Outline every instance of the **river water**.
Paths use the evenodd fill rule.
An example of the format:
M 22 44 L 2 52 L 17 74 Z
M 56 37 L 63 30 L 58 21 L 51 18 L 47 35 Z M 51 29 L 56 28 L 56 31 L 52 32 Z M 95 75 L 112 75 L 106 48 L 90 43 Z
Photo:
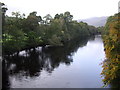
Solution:
M 65 46 L 53 47 L 38 47 L 34 49 L 23 51 L 20 52 L 19 55 L 7 56 L 4 57 L 3 67 L 4 71 L 3 73 L 6 73 L 3 75 L 4 83 L 4 87 L 17 88 L 100 88 L 104 85 L 100 74 L 102 70 L 102 66 L 100 63 L 105 59 L 105 55 L 103 42 L 100 35 L 97 35 L 97 36 L 89 38 L 83 38 L 78 40 L 74 40 L 70 42 L 68 42 Z

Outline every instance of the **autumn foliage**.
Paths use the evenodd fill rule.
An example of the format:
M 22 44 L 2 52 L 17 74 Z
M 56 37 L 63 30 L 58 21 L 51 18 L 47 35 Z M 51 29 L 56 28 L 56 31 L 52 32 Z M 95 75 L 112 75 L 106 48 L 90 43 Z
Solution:
M 105 32 L 103 36 L 104 43 L 106 56 L 106 60 L 103 63 L 103 70 L 101 74 L 105 77 L 104 78 L 103 80 L 106 85 L 111 84 L 113 88 L 114 87 L 118 87 L 120 83 L 120 13 L 117 14 L 113 15 L 115 16 L 111 16 L 109 17 L 105 26 Z M 118 82 L 114 85 L 112 84 L 117 81 Z

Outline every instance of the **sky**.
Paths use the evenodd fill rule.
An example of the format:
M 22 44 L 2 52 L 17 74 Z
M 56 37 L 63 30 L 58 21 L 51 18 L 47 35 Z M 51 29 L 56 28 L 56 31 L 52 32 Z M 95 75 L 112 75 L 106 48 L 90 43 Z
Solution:
M 94 17 L 110 16 L 113 15 L 118 12 L 118 3 L 120 0 L 0 0 L 0 2 L 2 2 L 6 4 L 6 6 L 8 9 L 6 13 L 7 15 L 11 16 L 11 12 L 18 12 L 18 10 L 21 14 L 24 13 L 27 15 L 31 12 L 33 11 L 37 11 L 37 15 L 39 15 L 43 17 L 48 14 L 50 14 L 53 18 L 54 16 L 54 15 L 58 13 L 58 14 L 63 13 L 67 11 L 68 11 L 72 14 L 74 18 L 73 18 L 74 20 L 83 19 Z

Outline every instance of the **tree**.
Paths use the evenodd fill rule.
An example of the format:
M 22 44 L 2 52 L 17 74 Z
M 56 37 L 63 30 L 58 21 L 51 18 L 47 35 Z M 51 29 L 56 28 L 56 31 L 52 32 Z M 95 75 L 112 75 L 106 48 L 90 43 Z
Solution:
M 50 24 L 50 23 L 52 20 L 53 19 L 51 15 L 49 14 L 48 14 L 42 18 L 46 19 L 45 20 L 45 22 L 44 20 L 45 24 Z
M 26 33 L 30 31 L 36 31 L 38 28 L 39 24 L 42 20 L 41 16 L 37 16 L 37 14 L 36 16 L 37 12 L 32 12 L 28 15 L 27 19 L 24 20 L 24 24 L 23 25 L 24 29 L 24 33 L 25 31 Z
M 59 19 L 60 17 L 59 13 L 58 15 L 57 13 L 54 18 L 55 19 Z
M 66 23 L 69 22 L 71 22 L 73 18 L 73 15 L 69 14 L 71 13 L 67 11 L 67 12 L 64 13 L 64 18 Z
M 108 19 L 106 24 L 105 27 L 103 35 L 104 47 L 105 47 L 106 59 L 103 63 L 103 69 L 101 74 L 105 77 L 104 78 L 103 80 L 106 85 L 111 84 L 112 87 L 115 88 L 117 87 L 118 89 L 120 82 L 119 83 L 120 79 L 120 28 L 119 30 L 120 26 L 120 22 L 119 17 L 120 19 L 120 13 L 116 14 L 114 16 L 110 16 Z M 116 83 L 117 81 L 117 85 Z

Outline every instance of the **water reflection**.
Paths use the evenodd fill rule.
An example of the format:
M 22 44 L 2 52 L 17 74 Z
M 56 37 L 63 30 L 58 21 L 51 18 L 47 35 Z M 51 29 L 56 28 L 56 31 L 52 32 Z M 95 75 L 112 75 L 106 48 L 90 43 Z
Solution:
M 73 61 L 73 59 L 72 57 L 76 51 L 77 51 L 79 47 L 82 47 L 86 45 L 88 41 L 88 38 L 84 38 L 75 40 L 72 41 L 67 43 L 63 46 L 59 47 L 39 47 L 32 49 L 23 51 L 18 54 L 16 54 L 9 56 L 4 56 L 3 63 L 3 84 L 5 88 L 9 88 L 10 85 L 9 76 L 13 76 L 20 80 L 24 75 L 27 79 L 29 77 L 33 78 L 38 77 L 41 73 L 42 70 L 44 70 L 48 72 L 48 73 L 52 73 L 52 70 L 53 72 L 55 68 L 59 67 L 60 64 L 70 65 Z
M 5 90 L 10 88 L 10 86 L 9 75 L 8 77 L 9 74 L 7 69 L 6 62 L 7 61 L 3 60 L 2 65 L 2 89 L 6 89 Z

